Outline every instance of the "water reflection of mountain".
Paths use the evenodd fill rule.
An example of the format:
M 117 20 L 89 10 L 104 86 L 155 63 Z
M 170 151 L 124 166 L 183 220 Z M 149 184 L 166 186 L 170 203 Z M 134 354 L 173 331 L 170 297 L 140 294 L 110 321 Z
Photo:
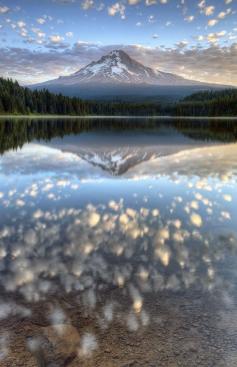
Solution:
M 212 142 L 193 140 L 180 133 L 172 127 L 167 127 L 161 126 L 157 129 L 151 130 L 146 129 L 137 131 L 135 130 L 125 130 L 118 133 L 114 131 L 100 131 L 92 132 L 75 136 L 66 136 L 62 139 L 56 138 L 52 139 L 48 145 L 52 148 L 57 149 L 64 153 L 70 153 L 80 158 L 94 167 L 98 167 L 112 175 L 120 176 L 125 173 L 130 169 L 139 165 L 144 162 L 152 161 L 160 157 L 170 156 L 182 151 L 191 150 L 198 147 L 209 146 Z
M 3 153 L 7 150 L 21 148 L 25 143 L 37 140 L 49 141 L 56 137 L 63 137 L 66 135 L 79 135 L 86 132 L 107 131 L 143 131 L 159 134 L 163 127 L 170 128 L 193 140 L 204 141 L 211 141 L 234 142 L 237 138 L 237 128 L 235 120 L 179 120 L 143 119 L 77 119 L 73 118 L 69 119 L 0 119 L 0 152 Z
M 0 366 L 115 367 L 181 366 L 186 367 L 235 367 L 237 359 L 236 335 L 237 295 L 237 252 L 236 207 L 237 144 L 216 144 L 217 138 L 210 138 L 213 129 L 197 128 L 194 122 L 186 126 L 176 127 L 168 121 L 166 127 L 153 121 L 128 121 L 130 127 L 125 131 L 125 122 L 115 120 L 107 122 L 88 121 L 70 120 L 30 121 L 1 123 L 1 148 L 4 154 L 0 159 Z M 27 141 L 32 142 L 19 151 L 5 151 L 22 145 Z M 217 128 L 216 136 L 221 136 L 221 128 Z M 120 173 L 125 172 L 118 178 L 110 175 Z M 233 127 L 226 133 L 234 135 Z M 222 141 L 228 141 L 224 132 Z

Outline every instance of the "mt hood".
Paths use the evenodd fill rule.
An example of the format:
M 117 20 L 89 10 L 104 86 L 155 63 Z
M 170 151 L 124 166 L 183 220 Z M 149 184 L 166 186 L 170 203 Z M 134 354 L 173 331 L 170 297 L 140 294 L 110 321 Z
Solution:
M 156 70 L 145 66 L 130 57 L 128 54 L 121 50 L 115 50 L 102 57 L 97 61 L 92 62 L 78 71 L 68 76 L 62 76 L 55 80 L 42 83 L 42 85 L 53 84 L 75 85 L 91 83 L 96 84 L 106 84 L 104 83 L 113 84 L 139 84 L 162 85 L 191 85 L 201 83 L 185 79 L 177 75 Z
M 97 60 L 92 62 L 78 71 L 68 76 L 62 76 L 56 79 L 39 84 L 30 87 L 39 89 L 46 88 L 53 92 L 60 92 L 66 95 L 72 96 L 78 96 L 84 98 L 113 98 L 113 96 L 142 96 L 143 99 L 145 96 L 170 95 L 186 95 L 200 90 L 221 88 L 222 86 L 208 84 L 186 79 L 178 75 L 161 71 L 145 66 L 133 59 L 126 53 L 122 50 L 115 50 Z

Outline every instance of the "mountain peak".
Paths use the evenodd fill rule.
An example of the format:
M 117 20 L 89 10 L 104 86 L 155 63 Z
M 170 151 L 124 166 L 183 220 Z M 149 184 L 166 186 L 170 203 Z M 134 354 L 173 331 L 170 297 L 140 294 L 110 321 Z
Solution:
M 93 62 L 81 69 L 73 75 L 78 78 L 80 77 L 80 82 L 86 83 L 93 82 L 107 83 L 146 84 L 155 84 L 155 80 L 157 76 L 157 72 L 150 68 L 145 66 L 133 59 L 124 51 L 120 49 L 116 49 L 111 51 L 106 55 L 102 56 L 100 59 L 95 62 Z
M 174 74 L 162 72 L 146 66 L 130 57 L 126 52 L 121 49 L 115 49 L 103 56 L 98 60 L 92 62 L 73 74 L 56 79 L 56 80 L 44 83 L 43 86 L 58 85 L 63 85 L 66 87 L 89 86 L 102 85 L 119 86 L 123 85 L 127 88 L 127 85 L 137 85 L 169 86 L 187 86 L 200 84 L 197 82 L 191 81 Z

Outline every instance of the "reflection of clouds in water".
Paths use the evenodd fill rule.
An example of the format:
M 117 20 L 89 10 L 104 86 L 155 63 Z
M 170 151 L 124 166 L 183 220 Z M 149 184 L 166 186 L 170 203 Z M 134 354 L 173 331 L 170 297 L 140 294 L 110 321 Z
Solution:
M 96 339 L 94 335 L 90 333 L 87 333 L 82 336 L 81 343 L 78 353 L 79 353 L 79 356 L 86 357 L 90 357 L 93 352 L 97 347 L 97 343 Z
M 224 200 L 228 202 L 231 202 L 232 200 L 232 196 L 227 194 L 223 195 Z
M 18 315 L 22 317 L 28 317 L 31 315 L 31 311 L 28 309 L 22 306 L 20 306 L 14 303 L 6 303 L 2 302 L 1 304 L 0 302 L 0 320 L 7 318 L 10 316 L 12 317 L 16 315 Z
M 237 172 L 237 163 L 236 159 L 237 149 L 237 144 L 230 144 L 228 145 L 194 149 L 185 151 L 166 157 L 162 157 L 149 162 L 143 163 L 136 167 L 131 168 L 125 175 L 128 178 L 132 178 L 136 179 L 143 178 L 147 178 L 157 175 L 168 175 L 173 176 L 175 172 L 178 175 L 202 177 L 202 179 L 196 182 L 196 188 L 211 191 L 212 187 L 203 178 L 207 177 L 216 176 L 220 178 L 224 182 L 229 182 L 234 174 Z
M 192 213 L 190 217 L 191 222 L 194 226 L 199 227 L 201 227 L 203 222 L 202 223 L 202 219 L 200 215 L 196 213 Z
M 85 179 L 99 178 L 102 174 L 106 177 L 106 173 L 99 168 L 91 166 L 91 165 L 73 153 L 64 152 L 58 149 L 51 148 L 36 144 L 31 143 L 21 149 L 17 154 L 13 151 L 7 152 L 0 160 L 0 172 L 8 175 L 12 174 L 16 175 L 17 174 L 26 175 L 40 173 L 44 172 L 50 174 L 50 172 L 58 173 L 58 175 L 67 174 L 77 175 L 79 177 Z M 61 178 L 59 178 L 55 185 L 63 187 L 67 185 L 67 181 Z M 50 184 L 45 186 L 45 191 L 46 191 L 51 189 Z M 35 188 L 37 190 L 37 184 Z
M 22 180 L 18 188 L 14 182 L 0 191 L 0 207 L 5 216 L 0 229 L 0 256 L 1 286 L 7 292 L 18 292 L 27 302 L 35 302 L 45 300 L 51 295 L 77 293 L 78 303 L 88 315 L 95 313 L 99 327 L 106 330 L 112 322 L 119 322 L 133 332 L 151 324 L 151 315 L 146 305 L 147 294 L 161 292 L 175 292 L 194 288 L 212 292 L 220 288 L 226 282 L 219 270 L 219 266 L 229 254 L 229 249 L 235 256 L 237 243 L 235 229 L 231 220 L 233 216 L 234 190 L 235 175 L 227 173 L 228 165 L 224 174 L 219 175 L 219 165 L 213 166 L 214 178 L 210 179 L 193 176 L 190 182 L 185 176 L 171 175 L 169 165 L 158 160 L 147 165 L 145 177 L 150 179 L 151 172 L 155 179 L 142 181 L 136 172 L 137 183 L 133 182 L 134 172 L 140 171 L 139 165 L 128 173 L 122 189 L 117 188 L 120 197 L 113 198 L 108 196 L 96 202 L 89 195 L 98 188 L 95 183 L 88 188 L 86 177 L 93 181 L 87 164 L 71 157 L 65 157 L 64 153 L 54 150 L 46 163 L 46 147 L 43 154 L 36 159 L 35 172 L 39 172 L 39 166 L 44 171 L 45 167 L 52 171 L 52 177 L 39 176 L 37 182 Z M 50 310 L 48 320 L 52 329 L 44 330 L 49 338 L 54 337 L 63 339 L 73 328 L 64 310 L 57 305 Z M 89 358 L 99 347 L 99 338 L 88 328 L 77 339 L 76 347 L 79 358 Z M 29 308 L 8 302 L 1 302 L 0 307 L 0 319 L 3 320 L 12 316 L 31 317 Z M 100 293 L 117 289 L 121 298 L 104 304 L 100 304 Z M 174 163 L 182 165 L 182 174 L 196 174 L 196 167 L 190 164 L 185 167 L 186 156 L 182 156 Z M 84 179 L 79 184 L 75 176 L 60 177 L 59 170 L 63 170 L 71 159 L 72 164 L 66 171 Z M 201 176 L 207 174 L 203 154 L 199 154 L 197 158 Z M 41 342 L 34 338 L 27 343 L 30 350 L 39 350 Z M 7 351 L 7 339 L 0 339 L 0 359 Z M 4 170 L 13 156 L 9 155 L 4 164 Z M 125 192 L 131 182 L 134 187 L 132 191 Z M 218 227 L 219 223 L 226 229 L 223 233 Z M 55 200 L 55 206 L 48 205 L 50 200 Z M 165 181 L 159 180 L 159 175 L 165 175 Z M 125 305 L 121 308 L 122 300 L 126 299 Z M 225 297 L 227 303 L 229 296 L 228 291 Z M 30 173 L 30 164 L 25 171 Z M 87 200 L 80 201 L 85 194 Z M 11 172 L 10 167 L 6 171 L 7 175 Z M 201 159 L 204 165 L 202 172 Z
M 8 353 L 9 336 L 7 332 L 5 332 L 1 331 L 0 338 L 0 361 L 2 361 L 7 357 Z
M 201 215 L 198 201 L 204 205 L 212 205 L 218 211 L 217 215 L 224 220 L 229 218 L 226 211 L 221 210 L 212 203 L 210 198 L 205 198 L 200 193 L 194 192 L 196 200 L 188 201 L 183 197 L 177 195 L 166 203 L 168 213 L 175 202 L 179 205 L 174 208 L 173 219 L 166 215 L 163 207 L 151 208 L 126 206 L 124 200 L 111 200 L 106 203 L 94 205 L 90 204 L 83 208 L 65 208 L 60 206 L 50 210 L 44 210 L 31 205 L 36 199 L 29 195 L 25 202 L 24 208 L 20 206 L 21 222 L 17 220 L 19 213 L 11 218 L 14 225 L 7 224 L 1 228 L 0 235 L 2 242 L 0 249 L 0 259 L 1 269 L 6 271 L 1 278 L 1 284 L 8 292 L 17 290 L 29 300 L 38 300 L 47 297 L 47 294 L 60 284 L 67 293 L 74 290 L 81 291 L 91 290 L 84 295 L 84 302 L 91 308 L 95 307 L 98 287 L 103 284 L 109 287 L 113 285 L 126 289 L 131 302 L 131 306 L 135 313 L 140 313 L 143 308 L 144 289 L 157 290 L 170 289 L 174 290 L 194 285 L 200 276 L 202 280 L 202 286 L 208 289 L 210 281 L 215 283 L 216 277 L 210 275 L 216 262 L 215 251 L 221 250 L 216 245 L 214 234 L 204 233 L 200 230 L 204 225 Z M 68 179 L 67 186 L 63 185 L 60 189 L 61 200 L 68 195 L 68 187 L 73 185 Z M 45 185 L 44 180 L 38 183 L 37 190 L 41 194 Z M 209 253 L 210 263 L 203 261 L 202 252 Z M 192 248 L 194 242 L 199 248 L 199 252 L 194 254 Z M 201 264 L 207 268 L 206 272 L 200 273 L 199 268 Z M 26 210 L 22 211 L 27 205 L 29 210 L 33 210 L 30 218 Z M 32 187 L 23 189 L 25 193 L 30 192 Z

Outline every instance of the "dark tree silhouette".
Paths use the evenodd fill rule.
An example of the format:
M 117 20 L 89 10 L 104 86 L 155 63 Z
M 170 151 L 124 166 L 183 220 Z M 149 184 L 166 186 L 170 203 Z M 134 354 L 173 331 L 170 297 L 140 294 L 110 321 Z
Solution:
M 237 89 L 229 89 L 218 91 L 206 91 L 193 94 L 176 103 L 170 103 L 163 101 L 156 102 L 152 101 L 138 102 L 130 102 L 120 101 L 114 102 L 92 101 L 88 101 L 77 98 L 67 97 L 60 94 L 55 94 L 51 93 L 47 90 L 35 90 L 33 91 L 28 88 L 21 87 L 15 80 L 0 78 L 0 114 L 12 114 L 25 115 L 35 114 L 83 116 L 90 115 L 106 115 L 115 116 L 128 115 L 139 116 L 172 115 L 181 116 L 237 116 Z

